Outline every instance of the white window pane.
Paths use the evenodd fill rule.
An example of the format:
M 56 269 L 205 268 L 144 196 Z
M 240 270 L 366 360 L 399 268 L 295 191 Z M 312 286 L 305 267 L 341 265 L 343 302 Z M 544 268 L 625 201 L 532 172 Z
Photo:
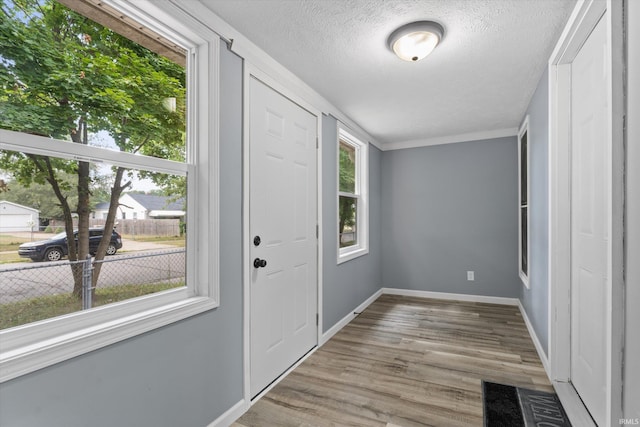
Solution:
M 358 199 L 354 197 L 342 196 L 339 196 L 339 246 L 340 248 L 352 246 L 358 244 L 357 227 Z
M 3 206 L 0 236 L 3 248 L 0 276 L 0 329 L 7 328 L 186 285 L 185 259 L 186 177 L 182 176 L 119 169 L 106 164 L 88 164 L 88 208 L 91 212 L 83 232 L 78 214 L 77 171 L 81 162 L 2 150 L 0 154 L 1 173 L 7 189 L 3 197 L 10 205 Z M 113 191 L 118 191 L 118 202 L 112 222 L 107 221 Z M 71 214 L 73 237 L 70 241 L 65 222 L 64 203 Z M 104 247 L 100 248 L 105 229 L 113 229 L 110 239 L 105 238 Z M 19 163 L 22 168 L 9 170 L 5 165 Z M 94 295 L 86 294 L 87 286 L 95 287 Z M 83 282 L 83 273 L 88 274 L 90 281 Z M 87 255 L 90 260 L 85 266 Z
M 351 145 L 340 141 L 339 148 L 339 191 L 343 192 L 356 193 L 356 149 Z
M 185 162 L 186 98 L 186 75 L 184 66 L 155 53 L 120 35 L 72 11 L 52 0 L 27 0 L 22 2 L 9 2 L 4 5 L 6 31 L 16 37 L 3 39 L 0 66 L 4 82 L 1 100 L 0 128 L 53 138 L 79 144 Z

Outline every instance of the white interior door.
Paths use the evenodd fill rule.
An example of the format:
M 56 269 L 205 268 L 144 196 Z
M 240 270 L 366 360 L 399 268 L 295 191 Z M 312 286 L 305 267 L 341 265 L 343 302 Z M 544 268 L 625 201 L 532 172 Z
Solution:
M 316 157 L 317 117 L 251 76 L 249 87 L 250 213 L 251 276 L 250 289 L 250 395 L 254 397 L 317 344 L 317 238 L 316 234 L 317 214 L 317 188 Z
M 572 170 L 571 179 L 571 381 L 594 419 L 600 425 L 604 425 L 606 408 L 606 354 L 606 322 L 608 249 L 609 200 L 608 157 L 606 147 L 607 136 L 606 55 L 606 19 L 601 19 L 573 61 L 571 71 Z

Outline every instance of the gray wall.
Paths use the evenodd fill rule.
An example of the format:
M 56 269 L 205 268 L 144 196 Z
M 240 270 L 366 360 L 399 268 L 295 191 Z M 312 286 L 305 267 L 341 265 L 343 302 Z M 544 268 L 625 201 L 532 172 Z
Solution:
M 637 77 L 640 73 L 640 1 L 627 1 L 628 42 L 627 49 L 628 57 L 627 88 L 628 92 L 627 149 L 627 183 L 626 216 L 627 220 L 626 241 L 627 245 L 626 262 L 626 323 L 624 397 L 624 417 L 634 419 L 640 419 L 640 333 L 638 329 L 640 324 L 640 82 Z
M 546 355 L 548 355 L 548 300 L 549 296 L 548 273 L 548 153 L 549 144 L 548 137 L 549 132 L 548 107 L 548 70 L 545 70 L 538 84 L 535 92 L 530 102 L 527 113 L 529 117 L 530 183 L 529 207 L 530 211 L 530 290 L 520 283 L 520 300 L 528 316 Z
M 369 143 L 369 201 L 370 205 L 369 220 L 369 254 L 357 258 L 338 265 L 337 260 L 338 245 L 337 240 L 337 140 L 337 120 L 330 116 L 323 116 L 322 126 L 323 190 L 323 328 L 325 332 L 378 290 L 382 284 L 382 256 L 380 231 L 381 221 L 381 151 Z
M 382 204 L 383 284 L 387 287 L 416 290 L 504 297 L 517 297 L 520 284 L 517 269 L 517 142 L 515 136 L 496 139 L 383 152 L 382 161 Z M 475 282 L 467 281 L 466 270 L 475 270 Z
M 220 197 L 221 245 L 221 306 L 217 309 L 104 348 L 4 383 L 0 387 L 0 426 L 65 426 L 168 426 L 205 426 L 243 398 L 242 347 L 242 315 L 241 238 L 242 232 L 241 93 L 242 60 L 227 51 L 223 43 L 221 57 L 221 134 L 220 161 L 221 187 Z

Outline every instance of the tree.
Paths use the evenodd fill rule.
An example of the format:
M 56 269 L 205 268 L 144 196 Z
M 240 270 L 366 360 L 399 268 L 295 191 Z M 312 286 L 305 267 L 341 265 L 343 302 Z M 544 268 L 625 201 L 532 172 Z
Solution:
M 1 194 L 0 198 L 4 200 L 16 203 L 36 209 L 40 211 L 40 220 L 59 219 L 63 219 L 63 212 L 58 200 L 51 190 L 51 186 L 47 183 L 31 183 L 28 188 L 16 180 L 6 182 L 7 191 Z M 60 178 L 62 187 L 69 189 L 66 193 L 71 205 L 77 204 L 77 195 L 73 195 L 73 176 L 66 175 Z
M 92 132 L 106 131 L 120 151 L 185 161 L 185 72 L 183 67 L 80 15 L 52 0 L 0 0 L 0 128 L 44 136 L 88 146 Z M 0 154 L 3 169 L 24 186 L 48 183 L 59 202 L 69 243 L 69 260 L 84 260 L 89 254 L 89 217 L 91 209 L 92 181 L 90 163 L 83 161 L 71 161 L 50 156 L 5 151 Z M 112 167 L 113 183 L 110 194 L 110 206 L 104 230 L 113 229 L 120 194 L 132 184 L 126 179 L 132 172 L 120 167 Z M 111 235 L 106 232 L 94 257 L 100 261 L 105 255 Z M 64 175 L 74 175 L 74 200 L 66 194 Z M 74 295 L 81 296 L 81 274 L 74 268 Z M 73 235 L 73 211 L 78 214 L 78 233 L 77 246 Z M 175 99 L 176 108 L 166 108 L 166 99 Z M 93 276 L 95 286 L 100 272 L 98 263 Z

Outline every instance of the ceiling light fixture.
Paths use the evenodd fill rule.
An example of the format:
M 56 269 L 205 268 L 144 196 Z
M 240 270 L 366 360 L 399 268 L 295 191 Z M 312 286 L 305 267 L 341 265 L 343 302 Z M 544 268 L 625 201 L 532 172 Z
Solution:
M 395 30 L 388 38 L 388 46 L 398 57 L 406 61 L 415 62 L 425 57 L 431 53 L 442 39 L 444 35 L 444 28 L 438 23 L 431 21 L 420 21 L 407 24 Z

